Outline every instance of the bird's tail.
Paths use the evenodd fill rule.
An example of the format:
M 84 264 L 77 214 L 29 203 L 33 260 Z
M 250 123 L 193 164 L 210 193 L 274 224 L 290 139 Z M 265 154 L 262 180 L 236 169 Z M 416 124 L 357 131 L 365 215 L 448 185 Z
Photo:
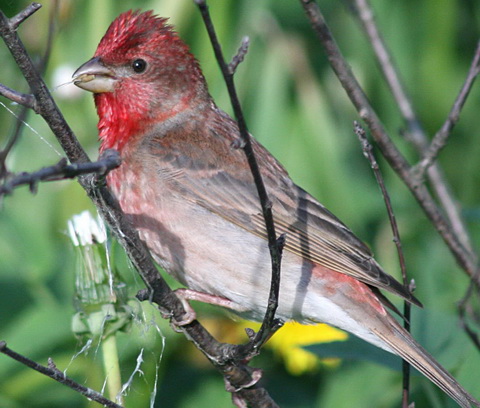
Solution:
M 400 326 L 393 317 L 389 316 L 390 324 L 391 322 L 390 330 L 385 331 L 372 329 L 375 335 L 390 348 L 393 352 L 401 357 L 429 379 L 454 400 L 463 408 L 471 408 L 472 404 L 476 407 L 480 407 L 480 402 L 475 399 L 425 350 L 411 337 L 409 333 Z M 384 335 L 389 332 L 390 335 Z

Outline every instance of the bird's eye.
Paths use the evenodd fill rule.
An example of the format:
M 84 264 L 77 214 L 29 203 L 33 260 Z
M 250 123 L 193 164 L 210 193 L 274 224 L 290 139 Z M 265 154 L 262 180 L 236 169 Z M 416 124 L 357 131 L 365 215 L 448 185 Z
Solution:
M 141 59 L 137 59 L 133 61 L 132 66 L 133 69 L 136 73 L 140 73 L 144 72 L 147 66 L 147 62 L 145 60 Z

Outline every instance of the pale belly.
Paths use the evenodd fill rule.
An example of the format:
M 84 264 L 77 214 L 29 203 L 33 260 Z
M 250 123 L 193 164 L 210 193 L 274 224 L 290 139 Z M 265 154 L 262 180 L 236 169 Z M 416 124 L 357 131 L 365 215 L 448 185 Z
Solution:
M 177 280 L 189 288 L 200 292 L 219 296 L 228 299 L 239 309 L 247 310 L 240 315 L 253 320 L 263 320 L 270 290 L 271 274 L 271 263 L 267 242 L 198 205 L 174 194 L 166 188 L 138 188 L 142 183 L 132 176 L 133 183 L 123 183 L 117 186 L 111 185 L 124 211 L 130 218 L 150 250 L 156 262 Z M 285 251 L 282 259 L 279 303 L 276 316 L 284 321 L 293 320 L 309 324 L 323 322 L 351 332 L 383 348 L 384 344 L 354 318 L 357 305 L 352 297 L 348 296 L 349 282 L 337 282 L 336 273 L 313 264 L 292 253 Z

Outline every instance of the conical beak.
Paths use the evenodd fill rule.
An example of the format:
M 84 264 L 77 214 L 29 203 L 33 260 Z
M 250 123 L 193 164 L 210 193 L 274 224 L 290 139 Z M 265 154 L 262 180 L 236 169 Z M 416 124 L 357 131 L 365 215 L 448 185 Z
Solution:
M 114 90 L 117 79 L 114 74 L 114 72 L 105 66 L 99 57 L 94 57 L 78 68 L 74 73 L 72 77 L 75 85 L 85 90 L 95 93 L 113 92 Z

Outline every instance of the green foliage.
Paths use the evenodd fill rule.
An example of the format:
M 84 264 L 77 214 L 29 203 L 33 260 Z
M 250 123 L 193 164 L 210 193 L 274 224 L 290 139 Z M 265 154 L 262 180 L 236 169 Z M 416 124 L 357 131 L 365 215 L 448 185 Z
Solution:
M 233 55 L 245 34 L 251 38 L 250 51 L 235 77 L 251 132 L 286 166 L 295 181 L 322 201 L 372 247 L 378 259 L 390 273 L 398 276 L 397 260 L 382 199 L 352 129 L 352 122 L 359 119 L 331 70 L 298 1 L 223 0 L 209 4 L 226 55 Z M 22 187 L 3 199 L 0 214 L 0 338 L 17 351 L 46 365 L 50 355 L 60 369 L 94 389 L 101 390 L 105 377 L 96 347 L 86 356 L 73 357 L 82 346 L 70 331 L 73 304 L 75 257 L 65 231 L 69 217 L 92 206 L 75 180 L 40 185 L 35 196 Z M 412 1 L 371 0 L 380 26 L 429 135 L 441 126 L 466 75 L 480 27 L 480 3 L 474 1 L 434 0 Z M 61 81 L 66 82 L 77 67 L 91 57 L 107 26 L 120 12 L 131 8 L 154 9 L 158 14 L 169 16 L 200 61 L 214 97 L 221 108 L 230 112 L 229 100 L 199 14 L 190 0 L 64 1 L 59 2 L 52 53 L 45 77 L 64 116 L 92 158 L 97 157 L 96 117 L 91 96 L 60 85 L 54 79 L 62 66 L 68 74 Z M 140 349 L 144 347 L 144 378 L 137 379 L 126 401 L 126 407 L 148 407 L 157 367 L 159 371 L 157 406 L 184 407 L 230 406 L 230 398 L 224 390 L 223 381 L 186 342 L 158 317 L 148 317 L 152 322 L 149 328 L 133 325 L 131 332 L 118 335 L 123 380 L 132 373 Z M 445 329 L 443 316 L 455 316 L 455 308 L 468 283 L 432 226 L 394 173 L 380 160 L 399 223 L 410 276 L 416 278 L 417 293 L 427 309 L 414 315 L 414 322 L 428 322 L 429 337 L 437 337 L 445 331 L 462 331 L 454 324 Z M 370 363 L 351 362 L 293 379 L 268 352 L 252 363 L 265 369 L 266 386 L 282 407 L 398 407 L 401 395 L 401 375 Z M 480 146 L 478 136 L 479 88 L 474 87 L 450 142 L 440 159 L 478 248 L 480 232 Z M 395 141 L 413 162 L 417 155 L 398 133 L 404 127 L 392 98 L 372 58 L 372 51 L 349 12 L 340 1 L 320 1 L 329 23 L 345 55 Z M 0 355 L 0 407 L 96 407 L 70 390 Z M 42 119 L 29 112 L 26 127 L 6 162 L 10 172 L 32 171 L 58 161 L 59 146 Z M 478 399 L 479 356 L 468 341 L 463 341 L 445 356 L 453 373 Z M 29 52 L 38 60 L 46 47 L 49 13 L 55 1 L 44 0 L 44 7 L 18 30 Z M 432 385 L 421 377 L 414 379 L 412 398 L 421 406 L 446 407 L 454 405 Z M 26 85 L 4 45 L 0 46 L 1 82 L 26 93 Z M 15 126 L 15 117 L 0 105 L 0 150 L 4 146 Z M 133 295 L 142 285 L 123 258 L 117 264 Z M 10 17 L 31 2 L 0 0 L 0 8 Z M 1 97 L 0 101 L 16 113 L 21 109 Z M 200 319 L 212 313 L 212 308 L 200 309 Z M 431 325 L 432 309 L 441 318 Z M 147 316 L 157 316 L 150 306 L 146 307 Z M 430 352 L 442 354 L 434 345 Z

